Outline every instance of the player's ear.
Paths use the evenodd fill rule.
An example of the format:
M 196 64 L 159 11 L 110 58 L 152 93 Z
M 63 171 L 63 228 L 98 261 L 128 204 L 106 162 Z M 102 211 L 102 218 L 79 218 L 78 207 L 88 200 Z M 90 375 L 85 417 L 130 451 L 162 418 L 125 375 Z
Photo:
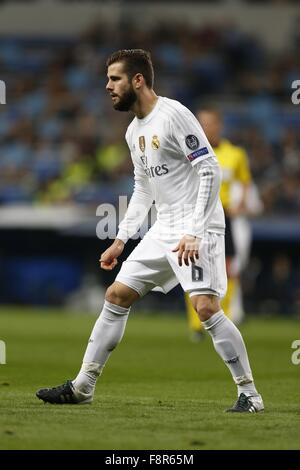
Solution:
M 142 74 L 141 73 L 137 73 L 133 78 L 132 81 L 133 87 L 138 90 L 138 88 L 139 90 L 144 82 L 144 78 Z

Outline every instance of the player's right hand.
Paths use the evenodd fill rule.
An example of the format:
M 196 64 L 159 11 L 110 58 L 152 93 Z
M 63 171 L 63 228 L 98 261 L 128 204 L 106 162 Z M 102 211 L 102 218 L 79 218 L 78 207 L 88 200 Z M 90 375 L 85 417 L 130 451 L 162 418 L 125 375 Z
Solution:
M 121 254 L 123 250 L 125 245 L 123 241 L 118 239 L 116 239 L 112 245 L 103 253 L 102 253 L 100 258 L 99 261 L 101 269 L 108 270 L 112 270 L 118 263 L 117 259 Z
M 181 268 L 183 261 L 186 266 L 189 266 L 189 262 L 194 264 L 199 258 L 199 253 L 200 239 L 195 236 L 189 235 L 184 235 L 181 239 L 176 247 L 171 252 L 178 252 L 178 263 Z

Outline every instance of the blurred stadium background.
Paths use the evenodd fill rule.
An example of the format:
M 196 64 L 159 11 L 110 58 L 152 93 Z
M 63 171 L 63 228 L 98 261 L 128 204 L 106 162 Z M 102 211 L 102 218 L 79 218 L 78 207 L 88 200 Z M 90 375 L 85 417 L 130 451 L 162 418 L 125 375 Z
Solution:
M 96 207 L 103 203 L 117 204 L 119 194 L 130 195 L 132 190 L 132 168 L 123 135 L 131 116 L 113 111 L 105 91 L 105 60 L 110 52 L 119 48 L 141 47 L 151 50 L 156 71 L 156 89 L 158 93 L 181 101 L 194 111 L 208 100 L 218 104 L 224 113 L 226 136 L 247 150 L 254 179 L 264 206 L 262 214 L 251 222 L 254 240 L 249 264 L 243 275 L 246 311 L 253 313 L 265 312 L 285 314 L 298 313 L 300 300 L 299 220 L 300 200 L 300 107 L 291 103 L 292 82 L 300 77 L 300 22 L 299 1 L 273 1 L 227 0 L 178 2 L 93 1 L 0 1 L 0 79 L 6 82 L 7 104 L 0 107 L 0 302 L 5 304 L 74 305 L 82 309 L 97 310 L 101 299 L 101 288 L 115 277 L 98 271 L 98 257 L 108 243 L 96 238 Z M 159 302 L 172 309 L 170 301 L 159 297 Z M 149 296 L 146 302 L 155 303 L 155 296 Z M 181 299 L 180 291 L 172 293 Z
M 0 336 L 7 344 L 7 365 L 1 368 L 1 448 L 118 448 L 122 449 L 275 448 L 299 448 L 298 370 L 291 362 L 291 344 L 297 334 L 300 304 L 300 106 L 291 102 L 293 80 L 300 80 L 300 19 L 299 0 L 281 0 L 139 1 L 5 1 L 0 2 L 0 79 L 6 83 L 6 104 L 0 105 Z M 119 354 L 113 356 L 99 387 L 99 395 L 92 409 L 76 410 L 42 407 L 33 395 L 35 389 L 73 376 L 80 362 L 94 318 L 62 314 L 63 310 L 99 313 L 105 288 L 117 274 L 101 272 L 98 266 L 99 256 L 111 241 L 97 238 L 97 207 L 104 203 L 118 204 L 119 194 L 130 196 L 133 187 L 132 168 L 123 135 L 131 117 L 114 111 L 105 91 L 105 59 L 114 49 L 142 47 L 151 51 L 156 71 L 156 89 L 158 93 L 181 101 L 194 111 L 208 102 L 218 104 L 224 115 L 226 136 L 247 150 L 253 175 L 264 209 L 251 222 L 253 241 L 249 263 L 242 279 L 248 321 L 242 328 L 254 366 L 255 375 L 267 404 L 266 414 L 248 422 L 247 431 L 243 419 L 229 420 L 221 411 L 231 403 L 234 392 L 227 371 L 216 357 L 209 340 L 197 346 L 186 339 L 183 293 L 177 288 L 167 296 L 152 293 L 140 302 L 137 311 L 180 312 L 170 324 L 170 316 L 132 316 Z M 130 241 L 124 258 L 137 242 Z M 274 315 L 273 321 L 265 320 L 263 315 Z

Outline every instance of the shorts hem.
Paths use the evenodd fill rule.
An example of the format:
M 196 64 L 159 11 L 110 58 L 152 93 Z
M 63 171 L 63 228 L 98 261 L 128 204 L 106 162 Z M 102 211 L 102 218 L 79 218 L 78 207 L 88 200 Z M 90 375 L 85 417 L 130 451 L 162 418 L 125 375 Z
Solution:
M 195 289 L 188 291 L 186 291 L 190 297 L 192 297 L 198 295 L 213 295 L 217 297 L 220 297 L 220 294 L 217 292 L 211 289 L 203 289 L 199 288 L 201 289 Z
M 140 287 L 140 288 L 135 285 L 133 281 L 125 277 L 119 276 L 117 276 L 115 280 L 116 281 L 121 283 L 132 289 L 137 292 L 140 297 L 141 298 L 145 296 L 148 291 L 147 288 L 147 286 Z M 148 289 L 151 290 L 151 289 L 152 288 Z

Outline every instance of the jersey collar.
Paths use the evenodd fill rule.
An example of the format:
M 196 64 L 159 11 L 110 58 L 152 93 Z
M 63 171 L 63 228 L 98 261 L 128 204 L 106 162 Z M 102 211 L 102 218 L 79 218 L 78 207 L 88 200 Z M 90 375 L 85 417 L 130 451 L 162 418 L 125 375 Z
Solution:
M 147 123 L 155 116 L 159 109 L 161 105 L 162 97 L 159 96 L 157 101 L 154 107 L 150 113 L 146 116 L 144 118 L 140 119 L 136 117 L 138 124 L 143 125 Z

